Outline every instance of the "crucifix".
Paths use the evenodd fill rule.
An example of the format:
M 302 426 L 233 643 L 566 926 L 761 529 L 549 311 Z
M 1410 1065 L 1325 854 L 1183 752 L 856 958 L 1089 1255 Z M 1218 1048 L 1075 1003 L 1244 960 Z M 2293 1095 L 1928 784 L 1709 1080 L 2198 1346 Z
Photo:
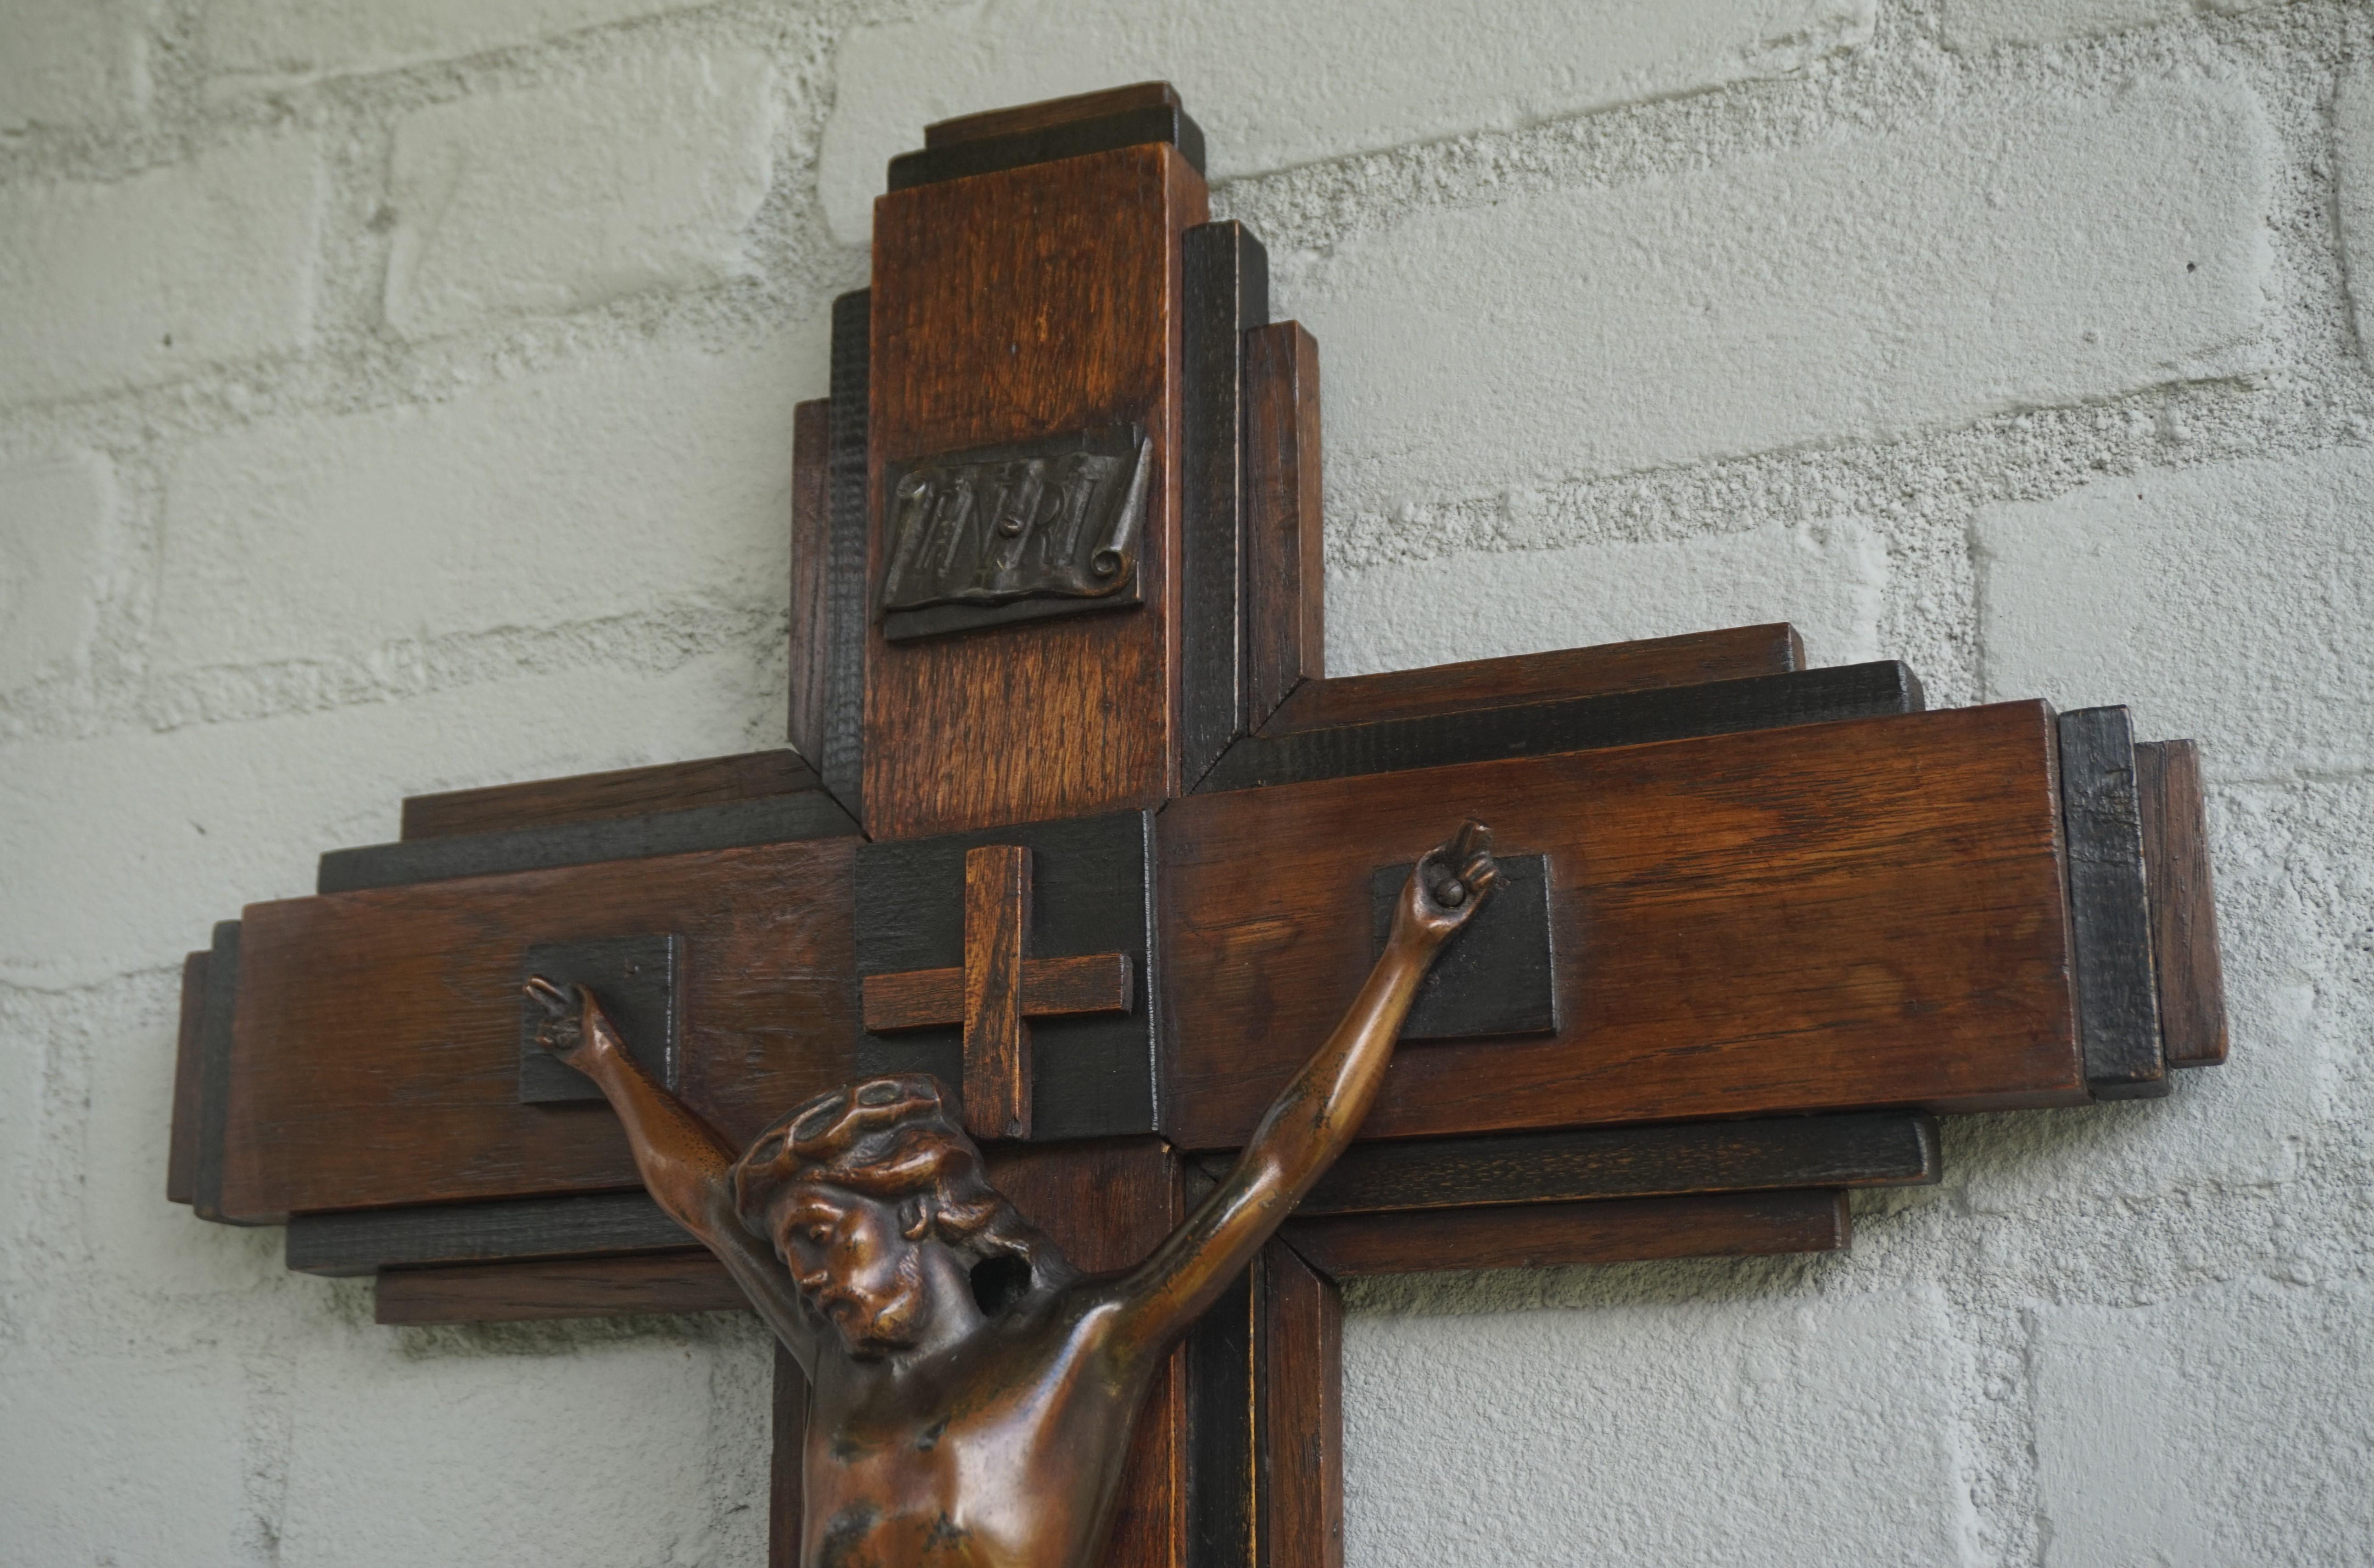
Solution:
M 1317 345 L 1295 322 L 1270 322 L 1263 248 L 1240 223 L 1209 221 L 1198 130 L 1168 86 L 1147 84 L 931 125 L 876 204 L 871 287 L 835 302 L 831 392 L 794 421 L 790 746 L 771 752 L 406 800 L 400 841 L 325 854 L 316 896 L 251 906 L 187 961 L 168 1195 L 225 1223 L 286 1223 L 291 1268 L 374 1278 L 381 1322 L 422 1324 L 753 1306 L 778 1330 L 773 1562 L 956 1562 L 1320 1567 L 1339 1558 L 1337 1282 L 1370 1273 L 1835 1250 L 1848 1244 L 1849 1192 L 1938 1179 L 1937 1115 L 2150 1097 L 2227 1052 L 2196 760 L 2189 742 L 2137 743 L 2121 708 L 2060 713 L 2035 700 L 1932 712 L 1900 662 L 1814 669 L 1788 626 L 1758 626 L 1341 679 L 1323 674 Z M 1005 1491 L 949 1482 L 982 1399 L 1050 1385 L 1054 1358 L 982 1350 L 1110 1310 L 1129 1396 L 1089 1415 L 992 1424 L 1012 1443 L 1075 1442 L 1074 1461 L 1005 1469 Z M 1310 1093 L 1326 1061 L 1375 1069 L 1354 1098 Z M 1279 1144 L 1297 1114 L 1331 1136 Z

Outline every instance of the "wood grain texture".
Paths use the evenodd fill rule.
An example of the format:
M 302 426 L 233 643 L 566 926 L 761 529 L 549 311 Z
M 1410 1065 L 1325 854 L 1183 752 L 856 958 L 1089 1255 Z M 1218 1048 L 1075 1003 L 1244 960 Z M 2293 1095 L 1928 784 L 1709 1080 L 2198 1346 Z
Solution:
M 1231 220 L 1197 225 L 1183 235 L 1182 421 L 1181 579 L 1181 772 L 1183 778 L 1196 779 L 1239 734 L 1250 729 L 1246 661 L 1245 333 L 1267 319 L 1267 266 L 1264 248 L 1241 224 Z
M 375 1280 L 375 1320 L 383 1325 L 420 1326 L 747 1310 L 747 1301 L 721 1264 L 704 1249 L 613 1258 L 557 1259 L 388 1270 Z
M 770 1424 L 769 1568 L 801 1568 L 799 1558 L 804 1519 L 804 1455 L 808 1421 L 809 1387 L 805 1375 L 789 1351 L 779 1344 L 774 1352 Z
M 820 790 L 799 791 L 633 816 L 562 822 L 495 832 L 427 838 L 330 851 L 320 857 L 316 892 L 330 895 L 446 880 L 455 880 L 855 834 L 856 824 L 829 795 Z
M 838 296 L 833 304 L 828 463 L 830 565 L 827 596 L 829 617 L 818 769 L 829 790 L 861 822 L 864 819 L 864 772 L 865 656 L 870 616 L 869 584 L 872 308 L 870 289 Z
M 1166 83 L 1148 83 L 961 117 L 925 129 L 926 147 L 892 158 L 886 174 L 890 192 L 1087 156 L 1142 144 L 1168 143 L 1198 175 L 1205 167 L 1204 134 Z
M 1437 1140 L 1403 1140 L 1356 1145 L 1345 1154 L 1297 1208 L 1299 1216 L 1792 1188 L 1853 1188 L 1932 1184 L 1943 1174 L 1935 1120 L 1917 1113 L 1878 1112 Z
M 622 1133 L 607 1108 L 517 1105 L 518 967 L 528 944 L 671 930 L 687 940 L 682 1068 L 684 1098 L 731 1140 L 746 1140 L 799 1100 L 852 1078 L 857 1012 L 851 927 L 854 840 L 838 837 L 254 905 L 242 945 L 223 1201 L 230 1214 L 264 1221 L 300 1211 L 630 1188 L 638 1183 Z
M 2228 1036 L 2205 818 L 2205 803 L 2196 746 L 2190 741 L 2137 743 L 2134 754 L 2161 1030 L 2168 1067 L 2189 1068 L 2221 1064 L 2228 1055 Z
M 1180 444 L 1181 231 L 1207 216 L 1202 178 L 1170 147 L 1155 144 L 892 193 L 877 204 L 872 315 L 872 509 L 878 517 L 884 464 L 1135 422 L 1148 429 L 1155 463 L 1141 567 L 1146 601 L 1141 607 L 899 644 L 868 635 L 864 821 L 876 838 L 900 837 L 1156 804 L 1172 792 Z M 867 581 L 879 580 L 878 529 Z
M 408 840 L 507 832 L 517 829 L 634 817 L 652 813 L 729 804 L 818 789 L 818 777 L 799 754 L 781 749 L 406 798 L 403 803 L 401 837 Z
M 1252 331 L 1244 340 L 1246 453 L 1246 635 L 1249 721 L 1262 729 L 1299 687 L 1324 674 L 1324 558 L 1318 346 L 1310 333 L 1288 321 Z
M 1023 958 L 1029 926 L 1031 857 L 1027 846 L 985 845 L 969 850 L 966 857 L 963 1041 L 965 1126 L 976 1140 L 1024 1139 L 1031 1135 L 1031 1077 L 1030 1028 L 1023 1012 Z
M 1700 1257 L 1733 1257 L 1832 1251 L 1847 1246 L 1851 1232 L 1848 1203 L 1843 1192 L 1786 1192 L 1770 1194 L 1683 1197 L 1289 1221 L 1282 1237 L 1311 1268 L 1336 1280 L 1369 1275 L 1487 1269 L 1559 1267 Z
M 1643 690 L 1788 673 L 1805 668 L 1802 640 L 1787 622 L 1539 653 L 1465 661 L 1395 672 L 1306 681 L 1292 691 L 1264 727 L 1273 735 Z
M 194 1202 L 203 1095 L 205 1001 L 210 952 L 199 951 L 185 954 L 182 980 L 168 1153 L 166 1193 L 169 1201 L 184 1204 Z
M 1404 1047 L 1363 1133 L 1390 1138 L 1912 1106 L 1938 1112 L 2076 1103 L 2086 1095 L 2074 1030 L 2048 710 L 2021 703 L 1190 797 L 1159 816 L 1168 1134 L 1183 1148 L 1235 1148 L 1357 990 L 1369 966 L 1368 881 L 1375 864 L 1423 849 L 1465 815 L 1487 824 L 1502 851 L 1547 855 L 1561 1025 L 1557 1036 Z
M 2126 708 L 2110 707 L 2072 711 L 2059 716 L 2059 764 L 2063 802 L 2069 900 L 2080 1035 L 2087 1079 L 2098 1100 L 2163 1096 L 2169 1088 L 2160 1027 L 2131 720 Z
M 1107 953 L 1022 961 L 1022 1013 L 1025 1018 L 1080 1016 L 1129 1012 L 1134 1000 L 1129 955 Z M 965 971 L 959 967 L 866 977 L 862 983 L 864 1028 L 881 1033 L 963 1023 Z
M 1169 83 L 1158 79 L 953 117 L 924 126 L 924 144 L 927 148 L 946 147 L 961 142 L 986 140 L 1148 109 L 1181 109 L 1183 101 Z
M 1343 1547 L 1342 1443 L 1342 1305 L 1339 1289 L 1282 1242 L 1273 1242 L 1263 1254 L 1256 1362 L 1258 1443 L 1255 1477 L 1261 1537 L 1259 1562 L 1270 1568 L 1341 1568 Z
M 829 724 L 833 647 L 830 400 L 803 401 L 793 410 L 789 617 L 789 685 L 787 737 L 791 746 L 812 764 L 824 755 Z
M 1488 758 L 1535 755 L 1921 711 L 1923 700 L 1918 680 L 1899 661 L 1879 662 L 1500 708 L 1475 708 L 1315 730 L 1257 733 L 1236 743 L 1196 787 L 1199 794 L 1442 766 Z

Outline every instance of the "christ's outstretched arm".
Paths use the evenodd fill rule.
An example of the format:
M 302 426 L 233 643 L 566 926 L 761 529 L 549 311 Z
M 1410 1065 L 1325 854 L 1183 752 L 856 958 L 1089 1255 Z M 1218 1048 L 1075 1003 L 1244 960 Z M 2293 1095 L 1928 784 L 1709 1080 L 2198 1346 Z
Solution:
M 645 1187 L 663 1210 L 716 1255 L 805 1372 L 813 1370 L 815 1331 L 799 1302 L 795 1284 L 768 1239 L 752 1235 L 735 1211 L 731 1176 L 735 1154 L 712 1129 L 649 1075 L 629 1053 L 591 992 L 579 986 L 571 997 L 543 977 L 533 977 L 524 989 L 546 1010 L 547 1021 L 539 1040 L 564 1061 L 589 1075 L 602 1090 L 622 1122 Z
M 1421 859 L 1402 891 L 1385 949 L 1343 1020 L 1268 1111 L 1228 1176 L 1183 1224 L 1122 1286 L 1117 1346 L 1123 1351 L 1159 1354 L 1217 1297 L 1349 1143 L 1376 1097 L 1417 986 L 1448 938 L 1467 921 L 1498 880 L 1487 829 L 1470 820 L 1452 839 Z

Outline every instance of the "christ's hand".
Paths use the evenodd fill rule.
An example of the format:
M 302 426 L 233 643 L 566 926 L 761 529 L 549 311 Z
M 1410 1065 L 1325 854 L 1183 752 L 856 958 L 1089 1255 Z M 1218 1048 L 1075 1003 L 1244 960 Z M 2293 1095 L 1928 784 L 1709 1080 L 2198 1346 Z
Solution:
M 1393 940 L 1396 945 L 1412 940 L 1437 946 L 1468 921 L 1498 883 L 1500 872 L 1491 854 L 1491 832 L 1472 819 L 1464 823 L 1451 839 L 1431 850 L 1416 863 L 1397 901 L 1393 921 Z
M 617 1031 L 589 989 L 579 985 L 567 991 L 543 977 L 531 977 L 523 987 L 524 992 L 542 1006 L 546 1015 L 537 1033 L 537 1043 L 570 1066 L 590 1073 L 590 1058 L 623 1048 Z

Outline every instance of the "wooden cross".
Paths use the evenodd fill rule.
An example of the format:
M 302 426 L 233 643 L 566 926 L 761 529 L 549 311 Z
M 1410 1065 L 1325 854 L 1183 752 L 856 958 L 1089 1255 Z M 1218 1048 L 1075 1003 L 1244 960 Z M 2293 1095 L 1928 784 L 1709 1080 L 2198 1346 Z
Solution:
M 951 1024 L 961 1026 L 963 1048 L 962 1091 L 967 1131 L 982 1140 L 1030 1137 L 1030 1019 L 1126 1013 L 1131 1007 L 1131 968 L 1128 954 L 1116 953 L 1041 958 L 1028 957 L 1032 852 L 1024 845 L 983 845 L 966 851 L 963 885 L 964 963 L 959 966 L 865 976 L 863 985 L 864 1026 L 877 1035 Z
M 2195 764 L 2188 743 L 2135 743 L 2122 708 L 2057 714 L 2037 701 L 1931 713 L 1901 663 L 1810 669 L 1793 632 L 1769 626 L 1345 679 L 1323 675 L 1317 346 L 1297 324 L 1269 322 L 1262 247 L 1239 223 L 1208 221 L 1198 132 L 1168 88 L 1153 84 L 930 126 L 876 205 L 872 287 L 835 304 L 831 394 L 795 421 L 791 750 L 408 800 L 401 841 L 324 855 L 318 896 L 251 907 L 187 965 L 169 1195 L 228 1223 L 286 1223 L 292 1268 L 376 1276 L 382 1322 L 439 1322 L 735 1306 L 731 1281 L 644 1197 L 614 1118 L 527 1082 L 523 966 L 593 986 L 688 1105 L 739 1140 L 817 1092 L 876 1071 L 928 1071 L 958 1085 L 997 1184 L 1088 1270 L 1129 1266 L 1166 1235 L 1356 989 L 1379 941 L 1375 891 L 1462 815 L 1490 823 L 1511 878 L 1423 991 L 1365 1134 L 1176 1358 L 1138 1424 L 1110 1562 L 1321 1568 L 1338 1554 L 1336 1281 L 1360 1273 L 1833 1249 L 1846 1245 L 1851 1189 L 1937 1179 L 1934 1115 L 2150 1095 L 2226 1052 Z M 779 1371 L 775 1560 L 796 1551 L 802 1384 Z

